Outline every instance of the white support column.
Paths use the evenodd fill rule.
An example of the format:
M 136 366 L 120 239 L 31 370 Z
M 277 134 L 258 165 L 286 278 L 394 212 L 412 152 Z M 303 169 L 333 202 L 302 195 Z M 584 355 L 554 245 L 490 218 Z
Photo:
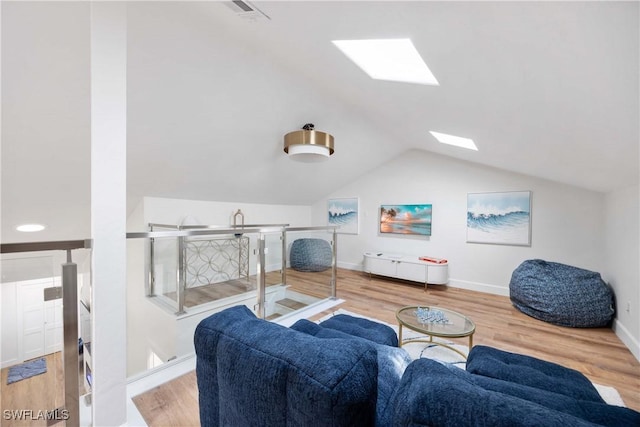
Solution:
M 92 353 L 94 383 L 92 390 L 92 420 L 94 426 L 118 426 L 126 423 L 126 212 L 126 2 L 91 2 L 91 233 L 93 241 L 92 258 L 92 318 L 93 322 Z

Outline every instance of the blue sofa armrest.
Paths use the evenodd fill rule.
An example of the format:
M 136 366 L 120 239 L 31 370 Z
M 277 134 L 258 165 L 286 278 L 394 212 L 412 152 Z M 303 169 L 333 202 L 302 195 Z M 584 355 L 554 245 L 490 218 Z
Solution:
M 478 385 L 484 389 L 506 394 L 541 405 L 547 408 L 569 414 L 598 425 L 612 427 L 640 425 L 640 413 L 628 408 L 615 406 L 588 400 L 580 400 L 558 393 L 553 390 L 545 390 L 481 375 L 473 374 L 451 365 L 450 371 L 455 375 L 468 382 Z
M 524 355 L 506 352 L 495 348 L 480 345 L 473 347 L 469 353 L 466 366 L 467 371 L 474 374 L 495 378 L 544 390 L 552 390 L 556 393 L 562 394 L 580 400 L 586 400 L 601 403 L 605 403 L 591 382 L 581 373 L 575 370 L 550 362 Z
M 477 426 L 508 427 L 536 427 L 540 426 L 551 427 L 593 427 L 595 424 L 569 414 L 551 409 L 530 401 L 506 394 L 486 389 L 455 373 L 455 367 L 449 367 L 430 359 L 418 359 L 409 365 L 390 403 L 393 414 L 393 426 L 409 426 L 470 427 Z
M 323 327 L 338 330 L 346 333 L 350 335 L 361 337 L 377 343 L 391 346 L 398 347 L 398 338 L 396 333 L 391 327 L 377 322 L 362 318 L 343 314 L 338 314 L 319 324 Z
M 377 352 L 373 345 L 363 340 L 346 339 L 324 340 L 258 318 L 245 306 L 236 306 L 215 314 L 205 319 L 197 326 L 194 339 L 197 358 L 196 371 L 199 392 L 200 422 L 203 427 L 222 426 L 277 426 L 294 425 L 317 426 L 331 425 L 335 426 L 374 425 L 377 390 Z

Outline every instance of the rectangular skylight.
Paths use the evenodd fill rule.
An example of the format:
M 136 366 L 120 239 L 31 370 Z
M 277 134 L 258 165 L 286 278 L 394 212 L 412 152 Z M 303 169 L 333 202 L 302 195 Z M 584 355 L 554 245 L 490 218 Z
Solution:
M 442 143 L 464 148 L 477 151 L 478 149 L 472 139 L 465 138 L 431 131 L 430 132 L 438 141 Z
M 373 79 L 412 83 L 427 85 L 440 85 L 416 49 L 410 39 L 372 39 L 370 40 L 338 40 L 332 41 L 340 50 Z

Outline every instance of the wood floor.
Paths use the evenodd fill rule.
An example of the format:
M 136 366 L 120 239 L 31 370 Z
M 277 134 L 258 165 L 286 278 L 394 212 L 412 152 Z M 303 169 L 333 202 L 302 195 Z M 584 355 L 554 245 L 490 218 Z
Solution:
M 395 311 L 400 307 L 410 305 L 427 305 L 448 308 L 464 313 L 475 322 L 474 345 L 486 345 L 555 362 L 582 372 L 594 383 L 615 387 L 628 407 L 640 412 L 640 364 L 609 328 L 583 329 L 559 327 L 529 317 L 515 309 L 506 297 L 441 286 L 429 286 L 426 292 L 422 286 L 375 276 L 370 279 L 367 273 L 338 269 L 338 297 L 345 300 L 343 304 L 313 317 L 313 321 L 340 308 L 396 324 Z M 192 372 L 136 397 L 134 401 L 149 426 L 199 426 L 196 374 Z M 288 281 L 319 290 L 306 280 L 303 273 L 292 272 L 288 273 Z
M 9 368 L 3 368 L 1 372 L 0 395 L 0 407 L 2 414 L 0 421 L 0 426 L 43 426 L 54 425 L 58 427 L 64 427 L 66 423 L 60 419 L 57 423 L 54 419 L 47 421 L 43 412 L 64 408 L 64 376 L 62 366 L 62 352 L 57 352 L 44 356 L 48 372 L 7 385 L 7 379 Z M 79 371 L 80 395 L 85 393 L 83 376 L 81 372 L 82 366 L 80 362 Z M 23 419 L 5 419 L 5 417 L 17 418 L 9 415 L 16 411 L 32 411 L 32 413 L 22 412 Z
M 257 287 L 255 274 L 247 279 L 232 279 L 227 281 L 189 288 L 185 290 L 184 300 L 184 307 L 191 308 L 203 304 L 233 296 L 239 295 L 256 289 Z M 308 295 L 323 299 L 330 296 L 331 270 L 326 270 L 322 272 L 310 272 L 302 273 L 291 270 L 293 273 L 288 276 L 286 281 L 292 288 Z M 269 272 L 265 275 L 266 286 L 279 285 L 282 283 L 282 277 L 279 271 Z M 174 301 L 178 300 L 176 292 L 169 292 L 164 295 Z
M 190 308 L 213 301 L 242 294 L 256 289 L 255 276 L 252 280 L 236 279 L 223 282 L 194 287 L 186 289 L 184 295 L 184 307 Z M 178 301 L 176 292 L 169 292 L 164 295 L 174 301 Z

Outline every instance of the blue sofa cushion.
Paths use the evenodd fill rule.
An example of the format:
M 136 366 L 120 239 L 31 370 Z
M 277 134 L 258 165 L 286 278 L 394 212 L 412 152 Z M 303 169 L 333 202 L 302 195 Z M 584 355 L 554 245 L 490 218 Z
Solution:
M 398 338 L 396 332 L 390 327 L 386 325 L 366 319 L 342 314 L 338 314 L 321 323 L 321 327 L 338 330 L 348 334 L 361 337 L 377 343 L 391 346 L 398 347 Z
M 202 426 L 334 426 L 373 425 L 375 421 L 375 409 L 377 394 L 377 352 L 374 345 L 363 340 L 345 339 L 324 340 L 258 318 L 246 306 L 236 306 L 215 314 L 205 319 L 197 326 L 194 339 L 197 358 L 196 371 L 199 393 L 200 421 Z
M 596 424 L 609 427 L 640 425 L 640 413 L 630 409 L 587 400 L 579 400 L 562 394 L 556 393 L 553 389 L 545 390 L 480 375 L 475 375 L 451 365 L 447 366 L 453 374 L 468 382 L 475 384 L 485 389 L 506 394 L 536 403 L 548 408 L 566 413 Z
M 530 316 L 556 325 L 572 327 L 602 327 L 608 325 L 614 316 L 613 301 L 613 293 L 609 286 L 603 281 L 599 273 L 564 264 L 534 259 L 524 261 L 513 271 L 509 286 L 511 301 L 517 309 Z
M 605 403 L 592 384 L 581 372 L 550 362 L 524 355 L 506 352 L 495 348 L 479 345 L 472 348 L 468 355 L 466 367 L 468 372 L 528 386 L 543 390 L 552 390 L 556 393 L 562 394 L 580 400 L 586 400 L 601 403 Z
M 451 427 L 467 426 L 516 427 L 524 426 L 535 427 L 571 427 L 594 426 L 594 424 L 575 416 L 548 408 L 534 402 L 481 387 L 463 376 L 455 373 L 455 367 L 450 368 L 434 360 L 423 358 L 412 362 L 406 370 L 390 404 L 393 411 L 393 426 L 428 426 Z
M 411 359 L 408 353 L 403 349 L 382 344 L 374 343 L 377 352 L 378 374 L 377 382 L 378 384 L 378 394 L 376 404 L 376 426 L 386 426 L 390 425 L 391 419 L 390 420 L 391 412 L 388 407 L 389 402 L 400 381 L 406 367 L 411 363 Z M 323 339 L 355 339 L 366 340 L 366 338 L 350 335 L 344 332 L 334 329 L 326 328 L 303 318 L 291 326 L 291 328 Z

